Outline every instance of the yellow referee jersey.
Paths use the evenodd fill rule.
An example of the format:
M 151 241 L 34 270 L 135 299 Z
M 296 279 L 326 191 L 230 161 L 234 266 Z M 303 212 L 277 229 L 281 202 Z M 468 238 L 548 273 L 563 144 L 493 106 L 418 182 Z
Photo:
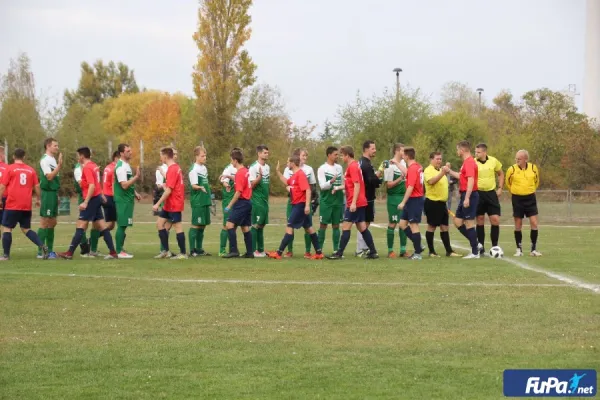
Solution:
M 539 186 L 539 172 L 537 166 L 531 163 L 527 163 L 526 167 L 523 169 L 518 166 L 518 164 L 515 164 L 508 168 L 505 181 L 506 186 L 511 194 L 524 196 L 534 193 Z
M 478 173 L 478 191 L 490 191 L 496 189 L 496 178 L 497 172 L 502 170 L 502 165 L 495 157 L 487 156 L 487 160 L 483 162 L 477 159 Z
M 424 171 L 425 194 L 427 199 L 434 201 L 448 201 L 448 180 L 445 174 L 435 185 L 431 185 L 427 182 L 436 176 L 440 173 L 440 170 L 435 168 L 433 165 L 429 165 Z

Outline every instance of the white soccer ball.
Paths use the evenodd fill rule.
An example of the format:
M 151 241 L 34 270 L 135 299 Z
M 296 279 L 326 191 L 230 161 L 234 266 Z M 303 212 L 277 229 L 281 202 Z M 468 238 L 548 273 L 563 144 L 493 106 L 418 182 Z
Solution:
M 502 258 L 504 255 L 502 248 L 498 246 L 495 246 L 491 248 L 489 252 L 490 257 L 495 258 Z

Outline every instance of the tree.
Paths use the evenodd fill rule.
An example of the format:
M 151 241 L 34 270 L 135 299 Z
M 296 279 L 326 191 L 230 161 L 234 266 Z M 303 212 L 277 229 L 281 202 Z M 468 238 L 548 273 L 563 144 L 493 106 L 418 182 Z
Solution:
M 440 106 L 442 112 L 452 110 L 456 110 L 461 109 L 472 115 L 478 114 L 479 106 L 479 101 L 478 94 L 466 84 L 458 82 L 447 82 L 442 88 Z
M 199 50 L 198 60 L 193 73 L 194 90 L 198 100 L 201 136 L 207 137 L 216 151 L 223 152 L 234 140 L 236 134 L 233 122 L 235 111 L 244 89 L 254 84 L 256 67 L 248 53 L 243 47 L 251 35 L 249 8 L 252 4 L 252 0 L 202 0 L 198 14 L 198 28 L 193 37 Z
M 67 109 L 74 103 L 78 103 L 91 109 L 92 105 L 104 102 L 108 98 L 113 98 L 117 97 L 123 93 L 138 93 L 139 89 L 136 82 L 133 70 L 130 70 L 128 66 L 120 62 L 116 64 L 111 60 L 106 66 L 102 60 L 98 60 L 92 66 L 86 62 L 82 62 L 81 67 L 81 75 L 77 89 L 73 91 L 66 90 L 64 94 L 65 105 Z

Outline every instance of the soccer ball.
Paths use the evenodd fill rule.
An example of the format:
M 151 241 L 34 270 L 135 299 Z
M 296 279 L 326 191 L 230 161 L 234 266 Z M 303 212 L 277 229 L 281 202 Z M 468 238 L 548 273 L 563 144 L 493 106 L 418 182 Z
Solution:
M 490 257 L 495 258 L 502 258 L 504 254 L 502 249 L 498 246 L 495 246 L 491 248 L 489 252 Z

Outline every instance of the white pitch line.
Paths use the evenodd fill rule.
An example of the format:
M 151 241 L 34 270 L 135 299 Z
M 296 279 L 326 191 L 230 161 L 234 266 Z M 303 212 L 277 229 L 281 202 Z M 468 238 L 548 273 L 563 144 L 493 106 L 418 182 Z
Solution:
M 0 275 L 4 274 L 9 275 L 28 275 L 52 277 L 84 278 L 93 279 L 127 280 L 140 281 L 174 283 L 220 284 L 244 284 L 267 285 L 292 285 L 311 286 L 315 285 L 326 286 L 418 286 L 422 287 L 435 286 L 487 287 L 538 287 L 542 288 L 559 287 L 570 288 L 568 284 L 521 283 L 467 282 L 355 282 L 333 281 L 297 281 L 275 280 L 251 280 L 229 279 L 185 279 L 136 277 L 103 275 L 67 274 L 34 272 L 0 271 Z

